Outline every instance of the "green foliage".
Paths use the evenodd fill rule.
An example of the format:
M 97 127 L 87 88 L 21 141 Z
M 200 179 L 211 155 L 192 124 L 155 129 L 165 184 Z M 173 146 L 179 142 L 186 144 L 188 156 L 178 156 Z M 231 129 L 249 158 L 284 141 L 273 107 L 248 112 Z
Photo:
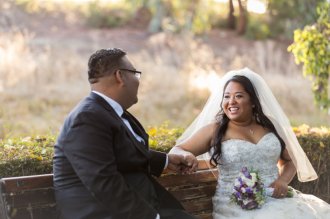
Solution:
M 160 25 L 163 31 L 178 33 L 183 31 L 187 31 L 191 32 L 195 34 L 202 34 L 210 30 L 219 23 L 219 11 L 223 11 L 221 7 L 217 8 L 215 7 L 216 5 L 213 0 L 184 1 L 178 0 L 155 0 L 153 1 L 147 1 L 149 2 L 148 6 L 153 13 L 154 19 L 153 19 L 156 23 Z
M 99 0 L 93 0 L 84 3 L 80 2 L 74 2 L 69 0 L 65 0 L 60 2 L 55 1 L 33 0 L 15 0 L 15 4 L 21 7 L 25 11 L 31 14 L 42 14 L 46 16 L 49 16 L 53 14 L 57 14 L 57 16 L 63 16 L 63 17 L 75 15 L 77 19 L 81 20 L 89 26 L 97 28 L 106 28 L 117 27 L 125 24 L 131 19 L 133 12 L 136 8 L 132 7 L 136 4 L 125 2 L 120 2 L 116 3 Z
M 270 16 L 269 28 L 270 28 L 272 36 L 276 36 L 281 35 L 287 38 L 291 39 L 293 30 L 300 28 L 308 24 L 314 23 L 318 19 L 315 10 L 316 6 L 321 2 L 325 2 L 325 0 L 268 0 L 268 12 Z
M 50 173 L 52 169 L 53 147 L 55 143 L 56 136 L 52 135 L 48 135 L 46 136 L 42 136 L 19 138 L 13 138 L 2 140 L 0 142 L 0 177 L 25 175 L 46 173 Z M 325 127 L 319 128 L 311 128 L 305 125 L 293 129 L 297 135 L 300 142 L 313 164 L 318 161 L 320 155 L 322 155 L 323 159 L 329 159 L 330 145 L 330 129 Z M 169 128 L 167 121 L 158 127 L 149 127 L 147 131 L 149 135 L 149 144 L 150 148 L 160 151 L 167 152 L 174 146 L 177 139 L 183 132 L 183 128 Z
M 174 146 L 176 141 L 183 132 L 183 129 L 179 128 L 168 128 L 168 123 L 166 122 L 159 127 L 151 127 L 148 129 L 149 139 L 149 144 L 150 148 L 160 151 L 167 152 Z
M 317 21 L 314 25 L 307 25 L 303 30 L 297 29 L 294 33 L 294 43 L 288 47 L 288 51 L 292 52 L 295 56 L 296 64 L 303 63 L 303 67 L 304 75 L 310 77 L 313 82 L 312 90 L 314 93 L 314 98 L 317 104 L 323 109 L 330 109 L 330 100 L 328 94 L 328 82 L 330 71 L 330 3 L 326 2 L 318 6 L 317 11 L 319 17 Z
M 329 203 L 330 201 L 330 194 L 329 190 L 330 178 L 330 140 L 330 129 L 324 128 L 325 127 L 318 129 L 309 127 L 305 125 L 300 127 L 296 132 L 299 142 L 302 146 L 314 168 L 319 178 L 316 180 L 310 182 L 302 183 L 298 181 L 296 176 L 290 185 L 294 188 L 305 193 L 313 194 Z
M 250 39 L 254 39 L 261 40 L 269 38 L 271 35 L 271 33 L 268 25 L 267 24 L 266 18 L 265 15 L 251 14 L 249 14 L 247 30 L 245 34 L 246 37 Z
M 56 136 L 52 135 L 48 135 L 46 136 L 42 136 L 19 138 L 12 138 L 4 140 L 0 140 L 0 178 L 4 177 L 28 175 L 51 173 L 52 171 L 53 147 L 55 143 Z M 150 127 L 147 131 L 150 137 L 149 142 L 150 148 L 160 151 L 167 152 L 175 145 L 175 141 L 182 133 L 184 129 L 176 128 L 169 128 L 167 122 L 158 127 Z
M 28 13 L 33 14 L 44 14 L 44 15 L 48 14 L 48 15 L 53 13 L 56 14 L 61 14 L 65 16 L 63 13 L 68 12 L 77 12 L 77 14 L 80 14 L 82 8 L 80 4 L 77 2 L 73 2 L 69 0 L 63 1 L 55 1 L 35 0 L 13 0 L 12 2 L 16 5 L 20 7 L 25 11 Z M 10 1 L 12 0 L 8 0 L 6 1 Z
M 55 136 L 48 135 L 50 136 L 38 136 L 34 137 L 18 138 L 13 138 L 5 140 L 0 140 L 0 177 L 28 175 L 48 173 L 52 172 L 52 167 L 53 147 L 55 139 Z
M 112 6 L 112 7 L 100 4 L 98 1 L 93 1 L 88 4 L 88 6 L 86 16 L 86 22 L 89 26 L 97 28 L 106 28 L 117 27 L 127 23 L 131 16 L 129 10 L 122 5 Z

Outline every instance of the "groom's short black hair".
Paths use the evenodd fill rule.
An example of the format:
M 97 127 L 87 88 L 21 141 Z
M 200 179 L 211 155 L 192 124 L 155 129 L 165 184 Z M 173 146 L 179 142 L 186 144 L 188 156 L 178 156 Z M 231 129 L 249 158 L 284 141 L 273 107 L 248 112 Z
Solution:
M 102 77 L 106 75 L 110 74 L 118 68 L 120 67 L 121 58 L 125 56 L 126 52 L 121 49 L 117 48 L 110 48 L 108 49 L 104 49 L 98 50 L 90 56 L 88 63 L 88 79 L 91 84 L 98 82 L 98 78 Z

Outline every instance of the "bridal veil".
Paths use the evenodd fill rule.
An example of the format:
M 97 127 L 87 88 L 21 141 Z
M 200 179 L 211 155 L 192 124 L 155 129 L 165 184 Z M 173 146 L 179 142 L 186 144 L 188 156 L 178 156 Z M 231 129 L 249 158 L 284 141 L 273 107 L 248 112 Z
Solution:
M 304 182 L 317 179 L 317 175 L 315 171 L 298 141 L 294 133 L 287 117 L 269 87 L 261 76 L 247 68 L 238 70 L 230 71 L 221 78 L 220 83 L 212 92 L 208 100 L 200 114 L 196 118 L 177 141 L 179 143 L 187 139 L 202 127 L 212 122 L 215 122 L 215 117 L 220 109 L 221 100 L 223 96 L 224 87 L 227 81 L 235 75 L 241 75 L 247 77 L 253 84 L 265 115 L 272 121 L 278 133 L 284 141 L 287 149 L 296 168 L 299 181 Z

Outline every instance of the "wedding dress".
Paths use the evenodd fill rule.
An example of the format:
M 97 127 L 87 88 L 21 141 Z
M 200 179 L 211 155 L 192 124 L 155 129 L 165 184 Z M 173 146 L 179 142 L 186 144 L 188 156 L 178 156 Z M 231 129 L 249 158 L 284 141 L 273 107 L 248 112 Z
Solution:
M 225 140 L 222 144 L 222 155 L 220 165 L 218 165 L 219 175 L 216 192 L 213 198 L 213 219 L 233 218 L 248 219 L 303 219 L 323 219 L 330 218 L 330 205 L 322 200 L 312 195 L 303 194 L 295 190 L 292 198 L 277 199 L 270 197 L 266 197 L 266 203 L 260 209 L 248 210 L 244 210 L 235 203 L 230 202 L 230 197 L 233 191 L 233 184 L 243 166 L 257 171 L 266 188 L 278 177 L 277 162 L 279 158 L 281 150 L 280 142 L 273 133 L 268 133 L 261 138 L 257 144 L 252 143 L 244 140 L 236 139 Z

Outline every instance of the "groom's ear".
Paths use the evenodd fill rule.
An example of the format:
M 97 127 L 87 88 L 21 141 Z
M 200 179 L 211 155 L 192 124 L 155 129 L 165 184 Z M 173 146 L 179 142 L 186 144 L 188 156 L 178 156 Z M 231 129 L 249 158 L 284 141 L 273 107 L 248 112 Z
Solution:
M 125 78 L 124 80 L 123 75 L 122 73 L 119 69 L 114 72 L 114 76 L 116 83 L 121 84 L 119 85 L 124 85 Z

